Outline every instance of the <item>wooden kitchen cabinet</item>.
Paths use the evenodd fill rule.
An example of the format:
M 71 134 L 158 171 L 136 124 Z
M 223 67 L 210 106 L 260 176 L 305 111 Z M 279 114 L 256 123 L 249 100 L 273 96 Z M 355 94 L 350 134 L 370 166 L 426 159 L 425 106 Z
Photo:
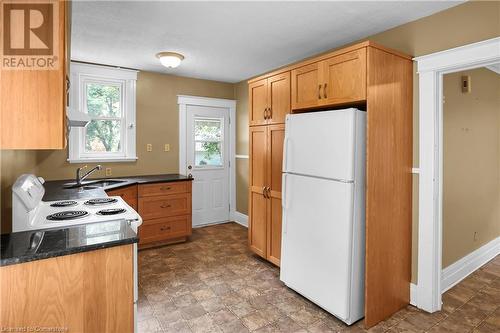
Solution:
M 249 237 L 250 248 L 257 254 L 262 257 L 279 266 L 280 262 L 281 244 L 281 181 L 284 134 L 284 124 L 277 125 L 259 126 L 250 128 L 250 177 L 249 210 L 250 214 Z
M 91 251 L 55 257 L 0 267 L 0 321 L 3 328 L 29 328 L 24 332 L 49 331 L 42 328 L 51 328 L 55 331 L 91 333 L 102 332 L 134 332 L 134 277 L 133 273 L 134 261 L 133 244 L 128 244 Z
M 58 43 L 54 44 L 59 46 L 54 52 L 58 60 L 57 64 L 54 69 L 1 69 L 0 92 L 0 149 L 62 149 L 66 147 L 66 117 L 67 91 L 69 87 L 68 74 L 68 65 L 70 61 L 70 40 L 70 2 L 54 0 L 58 7 Z
M 141 216 L 143 220 L 143 224 L 139 228 L 139 248 L 143 248 L 160 245 L 184 241 L 192 234 L 192 181 L 182 181 L 180 182 L 169 182 L 138 185 L 138 212 Z
M 362 49 L 356 50 L 297 68 L 291 71 L 292 75 L 292 109 L 295 110 L 312 108 L 337 104 L 350 103 L 362 101 L 366 99 L 366 49 Z
M 116 189 L 105 191 L 110 196 L 120 196 L 135 210 L 139 213 L 143 220 L 143 224 L 138 228 L 139 240 L 139 248 L 143 248 L 177 242 L 185 241 L 192 232 L 192 204 L 191 181 L 179 181 L 177 182 L 165 182 L 146 184 L 132 185 Z
M 366 164 L 365 295 L 365 327 L 371 327 L 395 313 L 409 304 L 411 267 L 412 149 L 412 87 L 413 65 L 410 56 L 369 41 L 365 41 L 286 66 L 248 81 L 251 92 L 249 96 L 250 114 L 260 112 L 261 119 L 250 121 L 249 240 L 251 250 L 275 264 L 279 264 L 281 240 L 281 167 L 284 130 L 269 122 L 262 109 L 269 106 L 269 98 L 270 82 L 281 75 L 290 75 L 291 112 L 310 112 L 355 107 L 367 112 Z M 253 98 L 260 98 L 255 104 Z
M 135 210 L 137 211 L 138 209 L 138 194 L 137 185 L 131 185 L 129 186 L 120 188 L 106 191 L 107 195 L 110 196 L 119 196 L 130 206 Z
M 290 72 L 286 72 L 254 82 L 249 85 L 250 106 L 249 111 L 249 121 L 251 126 L 284 123 L 286 115 L 290 112 Z
M 348 103 L 366 100 L 366 49 L 363 48 L 324 60 L 321 65 L 322 69 L 322 80 L 323 84 L 322 91 L 322 97 L 319 104 L 326 105 Z
M 297 109 L 317 107 L 319 105 L 322 82 L 321 81 L 321 67 L 319 63 L 314 63 L 297 68 L 291 71 L 291 79 L 292 83 L 291 88 L 291 96 L 292 100 L 291 105 L 292 109 Z
M 266 200 L 264 193 L 264 189 L 266 185 L 267 147 L 267 126 L 258 126 L 249 128 L 249 159 L 250 163 L 249 184 L 249 218 L 251 222 L 249 225 L 249 246 L 255 253 L 265 258 L 266 256 L 267 213 Z

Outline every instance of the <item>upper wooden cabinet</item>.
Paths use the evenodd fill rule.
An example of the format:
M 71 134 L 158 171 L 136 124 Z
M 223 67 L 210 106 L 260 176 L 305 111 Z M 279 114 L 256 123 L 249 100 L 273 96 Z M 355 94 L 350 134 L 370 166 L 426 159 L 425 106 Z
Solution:
M 68 76 L 69 50 L 69 28 L 70 24 L 69 9 L 69 2 L 56 0 L 52 2 L 53 8 L 58 8 L 57 14 L 52 17 L 57 20 L 58 32 L 54 37 L 54 55 L 51 59 L 44 57 L 45 61 L 56 59 L 54 68 L 50 68 L 34 69 L 9 69 L 1 68 L 0 97 L 0 148 L 5 149 L 61 149 L 66 147 L 66 113 L 67 89 L 69 85 Z M 44 36 L 51 35 L 46 31 Z M 43 26 L 44 31 L 50 29 Z M 5 55 L 3 60 L 7 60 Z
M 252 126 L 256 125 L 275 124 L 284 123 L 286 115 L 290 112 L 290 72 L 286 72 L 254 82 L 249 85 L 250 106 L 249 111 L 250 125 Z
M 291 71 L 292 81 L 291 96 L 292 94 L 292 110 L 311 108 L 333 104 L 348 103 L 360 101 L 366 99 L 366 48 L 356 50 L 297 68 Z

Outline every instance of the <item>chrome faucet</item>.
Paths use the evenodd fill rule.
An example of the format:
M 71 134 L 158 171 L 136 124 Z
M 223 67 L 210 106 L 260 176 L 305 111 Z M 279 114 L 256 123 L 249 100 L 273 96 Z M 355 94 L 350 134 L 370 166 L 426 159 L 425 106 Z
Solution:
M 96 171 L 102 169 L 102 167 L 101 165 L 97 165 L 82 176 L 81 173 L 81 171 L 88 167 L 87 166 L 87 165 L 84 166 L 76 169 L 76 184 L 77 186 L 81 186 L 83 181 L 91 174 Z

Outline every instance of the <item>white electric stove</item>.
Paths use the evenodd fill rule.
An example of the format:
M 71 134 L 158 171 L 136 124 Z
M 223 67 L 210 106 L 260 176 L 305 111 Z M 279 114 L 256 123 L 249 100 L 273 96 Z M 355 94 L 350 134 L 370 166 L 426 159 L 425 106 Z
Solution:
M 49 201 L 42 201 L 45 191 L 43 179 L 31 174 L 23 174 L 17 179 L 12 188 L 13 204 L 13 232 L 30 230 L 47 229 L 76 225 L 122 220 L 127 221 L 131 228 L 137 233 L 139 227 L 142 223 L 142 219 L 138 213 L 125 202 L 122 198 L 117 196 L 69 200 Z M 134 243 L 134 313 L 135 332 L 137 331 L 138 274 L 137 269 L 137 244 Z

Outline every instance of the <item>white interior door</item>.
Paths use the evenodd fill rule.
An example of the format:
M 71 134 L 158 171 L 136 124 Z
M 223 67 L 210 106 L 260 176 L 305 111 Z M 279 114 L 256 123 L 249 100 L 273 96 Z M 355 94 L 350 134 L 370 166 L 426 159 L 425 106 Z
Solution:
M 186 146 L 186 174 L 191 174 L 193 178 L 192 199 L 192 216 L 193 226 L 197 226 L 229 220 L 229 109 L 225 108 L 187 105 L 186 110 L 186 131 L 187 135 Z

